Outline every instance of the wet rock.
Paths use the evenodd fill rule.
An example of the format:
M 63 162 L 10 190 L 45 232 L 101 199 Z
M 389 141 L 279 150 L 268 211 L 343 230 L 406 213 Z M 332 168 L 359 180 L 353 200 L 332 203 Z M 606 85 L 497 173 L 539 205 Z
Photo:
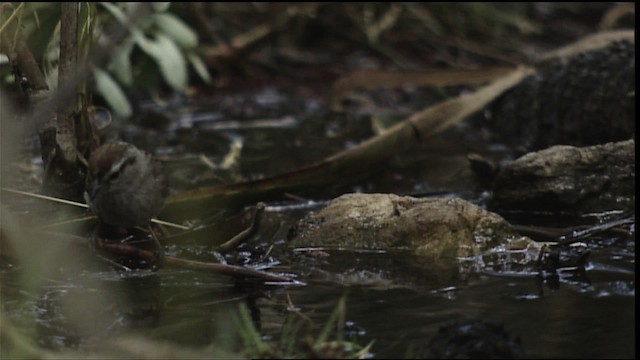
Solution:
M 498 215 L 484 210 L 475 205 L 458 198 L 423 198 L 403 197 L 391 194 L 346 194 L 335 199 L 326 207 L 305 217 L 292 230 L 289 235 L 291 247 L 320 247 L 328 249 L 407 250 L 413 255 L 429 262 L 476 255 L 485 250 L 501 245 L 527 247 L 533 242 L 514 231 L 508 223 Z
M 508 165 L 497 175 L 493 187 L 494 195 L 491 203 L 492 207 L 500 209 L 509 209 L 576 213 L 595 212 L 618 209 L 629 210 L 635 208 L 635 140 L 630 140 L 588 147 L 556 146 L 537 152 L 526 154 Z

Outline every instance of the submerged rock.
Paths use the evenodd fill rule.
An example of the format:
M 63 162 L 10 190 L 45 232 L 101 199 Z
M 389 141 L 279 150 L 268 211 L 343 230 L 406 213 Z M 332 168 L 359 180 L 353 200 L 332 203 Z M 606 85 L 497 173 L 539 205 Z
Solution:
M 493 185 L 492 207 L 504 209 L 563 212 L 573 213 L 600 212 L 611 210 L 631 210 L 635 208 L 635 140 L 630 140 L 587 147 L 556 146 L 540 151 L 527 154 L 507 165 L 497 176 Z
M 305 217 L 292 230 L 289 235 L 291 247 L 320 247 L 324 249 L 375 250 L 408 250 L 410 254 L 430 263 L 476 255 L 486 250 L 500 246 L 526 248 L 531 244 L 536 245 L 530 239 L 520 236 L 503 218 L 459 198 L 418 198 L 388 194 L 347 194 L 332 200 L 328 206 Z

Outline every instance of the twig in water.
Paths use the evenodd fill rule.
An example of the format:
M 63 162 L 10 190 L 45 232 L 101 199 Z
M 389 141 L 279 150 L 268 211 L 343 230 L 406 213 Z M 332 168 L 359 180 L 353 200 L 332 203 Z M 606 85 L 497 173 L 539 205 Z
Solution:
M 252 222 L 250 226 L 246 229 L 242 231 L 232 238 L 219 246 L 215 249 L 220 252 L 226 252 L 231 250 L 237 247 L 238 245 L 247 240 L 256 233 L 260 225 L 261 220 L 266 206 L 263 202 L 259 202 L 254 208 Z

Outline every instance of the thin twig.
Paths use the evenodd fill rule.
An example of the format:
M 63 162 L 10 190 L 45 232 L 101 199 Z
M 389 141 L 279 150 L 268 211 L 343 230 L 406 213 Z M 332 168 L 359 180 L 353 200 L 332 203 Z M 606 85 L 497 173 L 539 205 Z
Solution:
M 266 207 L 264 203 L 261 202 L 255 205 L 252 217 L 252 222 L 249 227 L 239 233 L 231 239 L 222 244 L 218 246 L 216 250 L 222 252 L 226 252 L 231 250 L 237 247 L 241 243 L 248 239 L 256 233 L 259 227 L 262 217 L 262 215 Z
M 2 187 L 0 187 L 0 190 L 13 193 L 42 199 L 74 206 L 85 208 L 89 207 L 85 204 L 81 203 L 64 199 L 48 196 L 39 194 L 26 192 Z
M 0 190 L 12 193 L 33 197 L 46 200 L 60 203 L 73 206 L 80 207 L 87 209 L 89 205 L 69 200 L 28 192 L 12 189 L 1 187 L 0 186 Z M 157 219 L 151 219 L 151 222 L 158 224 L 167 226 L 175 228 L 182 230 L 190 230 L 190 227 Z M 51 226 L 52 224 L 46 225 Z
M 635 223 L 635 216 L 628 218 L 620 219 L 593 226 L 583 230 L 578 231 L 574 231 L 570 234 L 565 236 L 561 236 L 558 241 L 559 245 L 568 245 L 580 241 L 597 233 L 603 232 L 622 225 L 631 224 Z

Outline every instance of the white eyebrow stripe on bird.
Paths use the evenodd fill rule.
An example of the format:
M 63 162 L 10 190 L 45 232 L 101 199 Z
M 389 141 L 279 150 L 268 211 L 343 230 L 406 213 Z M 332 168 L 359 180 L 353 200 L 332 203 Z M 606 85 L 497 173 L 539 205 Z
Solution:
M 124 157 L 119 160 L 103 177 L 103 179 L 107 179 L 111 178 L 114 174 L 117 174 L 121 172 L 125 167 L 130 165 L 136 162 L 136 157 L 134 156 L 127 156 L 129 157 Z
M 116 170 L 113 171 L 119 171 L 126 166 L 134 163 L 136 160 L 135 156 L 129 156 L 127 157 L 123 157 L 111 168 Z

